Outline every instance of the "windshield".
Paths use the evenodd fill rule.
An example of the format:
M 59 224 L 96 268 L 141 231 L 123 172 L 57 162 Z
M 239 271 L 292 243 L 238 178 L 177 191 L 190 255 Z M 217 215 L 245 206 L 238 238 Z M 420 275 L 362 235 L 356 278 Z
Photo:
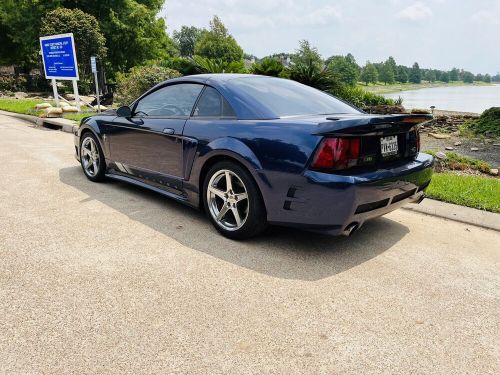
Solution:
M 288 79 L 284 79 L 265 77 L 244 77 L 232 79 L 231 83 L 262 104 L 279 117 L 302 115 L 321 115 L 347 113 L 348 114 L 359 114 L 359 111 L 347 104 L 321 91 Z

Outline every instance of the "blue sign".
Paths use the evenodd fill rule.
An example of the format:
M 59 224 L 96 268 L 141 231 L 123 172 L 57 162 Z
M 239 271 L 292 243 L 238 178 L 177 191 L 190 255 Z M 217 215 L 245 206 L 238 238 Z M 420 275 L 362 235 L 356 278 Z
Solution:
M 46 79 L 72 80 L 79 79 L 73 34 L 71 33 L 50 36 L 40 37 L 40 41 L 44 67 Z

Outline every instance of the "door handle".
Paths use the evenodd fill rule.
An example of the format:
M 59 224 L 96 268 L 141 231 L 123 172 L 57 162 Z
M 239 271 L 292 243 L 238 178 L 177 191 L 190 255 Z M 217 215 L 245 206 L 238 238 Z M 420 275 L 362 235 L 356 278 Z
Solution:
M 164 128 L 163 131 L 164 134 L 168 134 L 171 135 L 175 133 L 175 130 L 172 128 Z

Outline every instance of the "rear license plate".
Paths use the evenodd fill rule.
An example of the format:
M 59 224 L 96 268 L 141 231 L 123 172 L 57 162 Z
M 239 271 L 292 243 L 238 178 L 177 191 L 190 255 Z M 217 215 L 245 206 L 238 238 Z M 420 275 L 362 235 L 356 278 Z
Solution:
M 398 152 L 398 143 L 397 136 L 391 136 L 387 137 L 383 137 L 380 139 L 381 145 L 381 153 L 382 157 L 388 157 L 386 156 L 396 155 Z

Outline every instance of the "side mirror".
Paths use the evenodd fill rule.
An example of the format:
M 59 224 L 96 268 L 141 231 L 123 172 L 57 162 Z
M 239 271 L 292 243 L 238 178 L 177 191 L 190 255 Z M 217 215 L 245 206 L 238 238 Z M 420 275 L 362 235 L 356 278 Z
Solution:
M 132 112 L 130 107 L 128 106 L 121 106 L 123 107 L 119 107 L 116 112 L 117 116 L 127 118 L 132 117 Z

